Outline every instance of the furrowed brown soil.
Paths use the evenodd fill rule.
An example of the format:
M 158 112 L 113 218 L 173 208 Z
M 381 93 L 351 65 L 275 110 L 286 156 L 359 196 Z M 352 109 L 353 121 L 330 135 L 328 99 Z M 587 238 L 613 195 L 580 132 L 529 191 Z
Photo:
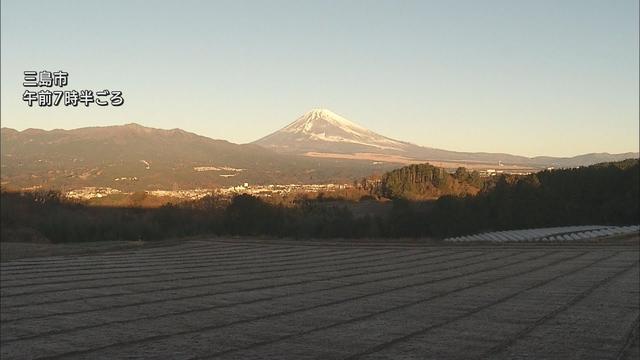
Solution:
M 88 252 L 9 260 L 1 263 L 1 295 L 0 354 L 2 359 L 44 358 L 95 358 L 110 359 L 127 357 L 244 359 L 249 358 L 400 359 L 498 358 L 637 359 L 639 311 L 639 249 L 636 242 L 609 242 L 593 244 L 485 245 L 448 246 L 410 241 L 396 243 L 295 241 L 247 239 L 203 239 L 116 248 L 105 248 Z

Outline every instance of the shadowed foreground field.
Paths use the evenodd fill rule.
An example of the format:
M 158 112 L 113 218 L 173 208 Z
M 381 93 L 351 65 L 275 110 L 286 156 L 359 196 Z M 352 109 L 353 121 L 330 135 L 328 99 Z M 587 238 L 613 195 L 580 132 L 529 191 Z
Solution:
M 414 244 L 355 244 L 236 240 L 193 240 L 183 244 L 77 256 L 44 257 L 9 261 L 1 264 L 1 359 L 42 358 L 111 358 L 140 357 L 181 359 L 202 358 L 239 359 L 254 358 L 350 358 L 376 359 L 473 358 L 509 359 L 513 358 L 638 359 L 639 283 L 639 254 L 637 246 L 594 245 L 494 246 L 422 246 Z

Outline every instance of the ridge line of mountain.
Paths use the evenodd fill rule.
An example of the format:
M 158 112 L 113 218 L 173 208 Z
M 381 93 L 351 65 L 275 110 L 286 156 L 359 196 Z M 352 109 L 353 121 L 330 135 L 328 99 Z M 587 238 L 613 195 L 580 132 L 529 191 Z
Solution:
M 182 134 L 203 140 L 219 142 L 237 146 L 256 145 L 268 148 L 268 149 L 291 154 L 293 152 L 287 151 L 280 151 L 272 146 L 266 146 L 259 143 L 264 139 L 278 132 L 278 131 L 261 138 L 255 141 L 247 143 L 235 143 L 225 139 L 211 137 L 184 130 L 179 128 L 166 129 L 146 126 L 133 122 L 121 125 L 92 126 L 69 129 L 61 129 L 59 128 L 48 130 L 37 128 L 28 128 L 23 130 L 19 130 L 8 127 L 1 127 L 0 129 L 3 133 L 24 134 L 34 135 L 41 134 L 49 134 L 94 131 L 106 131 L 113 130 L 130 129 L 152 133 L 154 132 L 169 135 Z M 411 146 L 438 152 L 444 152 L 461 158 L 450 158 L 444 159 L 440 156 L 429 159 L 425 157 L 423 161 L 434 160 L 440 160 L 469 162 L 480 161 L 492 161 L 492 159 L 465 159 L 465 156 L 482 157 L 516 157 L 526 159 L 530 161 L 551 162 L 555 160 L 568 160 L 587 157 L 638 157 L 638 152 L 611 153 L 609 152 L 593 152 L 569 156 L 554 156 L 540 155 L 531 157 L 500 152 L 501 153 L 487 152 L 483 151 L 479 152 L 467 152 L 451 150 L 445 150 L 418 145 L 403 141 L 393 139 L 380 135 L 380 136 L 393 141 Z M 290 127 L 295 121 L 282 128 Z M 293 153 L 299 155 L 303 155 L 309 151 L 302 153 Z M 418 155 L 414 160 L 421 160 Z

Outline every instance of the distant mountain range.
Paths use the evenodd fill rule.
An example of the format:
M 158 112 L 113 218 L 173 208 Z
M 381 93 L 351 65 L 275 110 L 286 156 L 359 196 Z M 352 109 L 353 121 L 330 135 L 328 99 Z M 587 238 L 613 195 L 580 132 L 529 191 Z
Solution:
M 254 143 L 281 153 L 304 155 L 312 157 L 364 159 L 389 162 L 412 163 L 429 161 L 439 163 L 447 168 L 449 163 L 454 167 L 461 164 L 470 167 L 477 167 L 481 168 L 502 166 L 539 168 L 554 167 L 571 167 L 591 165 L 596 163 L 638 157 L 638 153 L 624 153 L 620 154 L 598 153 L 586 154 L 573 157 L 549 157 L 541 156 L 531 158 L 503 153 L 467 152 L 458 152 L 425 147 L 402 141 L 389 138 L 369 130 L 327 109 L 314 109 L 299 117 L 296 121 L 277 131 L 254 142 Z
M 373 171 L 383 171 L 393 168 L 394 164 L 382 164 L 372 165 L 370 161 L 355 161 L 313 158 L 289 154 L 280 154 L 253 144 L 238 145 L 222 140 L 215 140 L 178 129 L 166 130 L 145 127 L 135 124 L 119 126 L 95 127 L 66 130 L 54 130 L 48 131 L 33 129 L 18 131 L 7 128 L 1 128 L 1 181 L 4 188 L 25 188 L 35 186 L 60 189 L 70 189 L 89 186 L 110 187 L 128 191 L 144 189 L 175 189 L 208 188 L 240 185 L 244 183 L 261 184 L 350 182 L 353 178 L 367 176 Z
M 150 128 L 135 124 L 50 131 L 31 129 L 22 131 L 6 128 L 1 128 L 1 183 L 4 188 L 24 188 L 38 186 L 48 188 L 69 189 L 88 186 L 114 187 L 121 190 L 209 188 L 247 183 L 258 184 L 349 182 L 354 179 L 389 170 L 408 163 L 429 162 L 437 166 L 449 167 L 494 168 L 533 170 L 550 166 L 570 167 L 638 157 L 638 153 L 614 154 L 589 154 L 568 158 L 539 157 L 531 158 L 506 154 L 456 152 L 423 147 L 379 135 L 328 110 L 316 109 L 305 114 L 286 127 L 251 144 L 235 144 L 222 140 L 216 140 L 178 129 L 168 130 Z

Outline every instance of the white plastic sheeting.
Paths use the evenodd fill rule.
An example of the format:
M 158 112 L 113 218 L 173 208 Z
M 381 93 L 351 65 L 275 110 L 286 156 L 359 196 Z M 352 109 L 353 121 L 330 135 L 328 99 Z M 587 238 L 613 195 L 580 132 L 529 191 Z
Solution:
M 575 226 L 544 228 L 491 232 L 455 237 L 446 238 L 445 241 L 452 242 L 464 242 L 485 241 L 489 242 L 526 241 L 576 241 L 593 239 L 599 237 L 635 233 L 640 232 L 640 225 L 622 226 L 606 226 L 590 225 L 588 226 Z

